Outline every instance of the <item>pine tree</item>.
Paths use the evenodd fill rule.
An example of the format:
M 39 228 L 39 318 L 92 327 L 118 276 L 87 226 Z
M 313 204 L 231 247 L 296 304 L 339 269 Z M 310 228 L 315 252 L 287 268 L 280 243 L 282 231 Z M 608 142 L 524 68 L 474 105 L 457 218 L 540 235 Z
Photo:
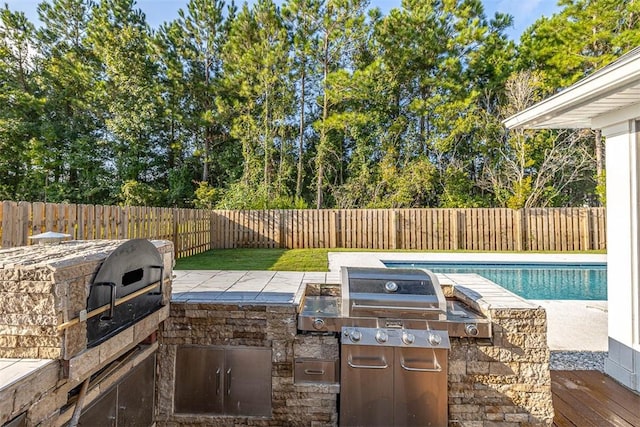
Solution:
M 29 22 L 24 14 L 19 12 L 12 12 L 6 7 L 0 9 L 0 198 L 14 200 L 37 200 L 45 196 L 40 190 L 46 189 L 47 183 L 46 165 L 37 160 L 45 155 L 39 136 L 39 129 L 42 111 L 42 101 L 37 92 L 37 75 L 32 56 L 35 51 L 35 26 Z
M 48 173 L 48 201 L 67 201 L 75 203 L 92 203 L 104 200 L 109 194 L 109 184 L 104 147 L 97 143 L 96 130 L 103 126 L 99 119 L 100 115 L 93 103 L 93 88 L 98 85 L 98 65 L 86 41 L 92 3 L 86 0 L 55 0 L 50 3 L 42 3 L 39 7 L 39 14 L 42 26 L 38 33 L 39 58 L 41 73 L 41 90 L 46 100 L 44 105 L 46 120 L 43 121 L 42 131 L 43 158 L 40 159 Z
M 142 12 L 134 8 L 134 0 L 103 0 L 93 11 L 93 18 L 88 28 L 89 40 L 97 59 L 101 64 L 101 82 L 96 89 L 96 96 L 101 100 L 106 128 L 101 139 L 109 147 L 118 189 L 128 181 L 152 183 L 162 176 L 166 146 L 157 139 L 159 122 L 158 100 L 159 96 L 157 80 L 158 71 L 152 55 L 149 30 Z

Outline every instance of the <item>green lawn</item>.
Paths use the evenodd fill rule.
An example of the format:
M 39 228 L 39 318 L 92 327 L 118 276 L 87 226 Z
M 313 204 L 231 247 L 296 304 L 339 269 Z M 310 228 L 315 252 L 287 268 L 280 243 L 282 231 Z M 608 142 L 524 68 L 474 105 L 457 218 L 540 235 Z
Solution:
M 180 270 L 267 270 L 290 271 L 328 271 L 328 259 L 327 255 L 330 249 L 295 249 L 291 250 L 281 249 L 217 249 L 177 260 L 175 269 Z
M 218 249 L 209 251 L 189 257 L 176 260 L 176 270 L 263 270 L 286 271 L 328 271 L 328 252 L 348 251 L 371 252 L 386 252 L 373 250 L 356 249 L 263 249 L 241 248 L 243 249 Z M 388 252 L 425 252 L 423 251 L 393 250 Z M 605 251 L 590 251 L 586 253 L 605 253 Z M 472 252 L 470 251 L 458 251 L 462 252 Z

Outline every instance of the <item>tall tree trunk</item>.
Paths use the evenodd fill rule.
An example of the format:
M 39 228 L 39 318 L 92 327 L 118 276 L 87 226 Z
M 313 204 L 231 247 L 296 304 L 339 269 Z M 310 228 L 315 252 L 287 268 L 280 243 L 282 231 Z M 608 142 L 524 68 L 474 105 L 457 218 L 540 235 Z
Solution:
M 269 88 L 265 92 L 265 101 L 264 124 L 264 159 L 263 180 L 268 201 L 270 193 L 270 172 L 269 167 L 270 161 L 271 133 L 269 125 L 270 116 L 269 111 L 270 106 L 269 103 Z
M 299 134 L 298 158 L 297 167 L 296 198 L 302 198 L 303 169 L 303 161 L 304 139 L 305 110 L 305 100 L 306 78 L 306 71 L 304 63 L 303 65 L 301 79 L 301 92 Z
M 326 123 L 328 116 L 328 95 L 327 84 L 329 61 L 329 31 L 325 32 L 323 51 L 324 52 L 323 65 L 323 101 L 322 124 L 320 131 L 320 137 L 316 161 L 318 165 L 317 170 L 317 186 L 316 190 L 317 194 L 317 209 L 321 209 L 323 202 L 323 193 L 324 171 L 325 154 L 328 142 L 327 140 Z
M 210 124 L 207 124 L 205 128 L 204 151 L 202 181 L 207 183 L 209 180 L 209 166 L 210 150 L 213 137 L 213 130 Z M 208 53 L 207 55 L 206 53 L 204 62 L 205 72 L 205 87 L 208 89 L 210 85 L 211 76 L 211 72 L 209 66 L 210 61 Z M 205 107 L 208 112 L 211 108 L 211 102 L 209 97 L 207 95 L 205 102 Z

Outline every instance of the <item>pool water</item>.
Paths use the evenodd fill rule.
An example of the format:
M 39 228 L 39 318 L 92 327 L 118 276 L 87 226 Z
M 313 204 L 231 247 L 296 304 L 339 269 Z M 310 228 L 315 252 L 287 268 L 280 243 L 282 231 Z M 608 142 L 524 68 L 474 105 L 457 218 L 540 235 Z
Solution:
M 436 273 L 476 273 L 527 299 L 580 300 L 607 300 L 606 273 L 606 264 L 523 264 L 501 263 L 453 263 L 431 262 L 385 262 L 388 268 L 407 268 L 411 267 L 428 269 Z

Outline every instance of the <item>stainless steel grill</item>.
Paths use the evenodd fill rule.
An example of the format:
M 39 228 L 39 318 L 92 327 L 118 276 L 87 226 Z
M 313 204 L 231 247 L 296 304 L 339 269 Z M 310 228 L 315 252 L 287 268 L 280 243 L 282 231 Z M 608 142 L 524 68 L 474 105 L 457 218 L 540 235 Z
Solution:
M 491 338 L 491 322 L 457 299 L 446 299 L 437 278 L 432 272 L 421 269 L 354 268 L 342 267 L 339 295 L 332 294 L 306 295 L 298 319 L 298 328 L 303 331 L 330 332 L 340 333 L 340 426 L 447 426 L 447 372 L 450 337 Z

